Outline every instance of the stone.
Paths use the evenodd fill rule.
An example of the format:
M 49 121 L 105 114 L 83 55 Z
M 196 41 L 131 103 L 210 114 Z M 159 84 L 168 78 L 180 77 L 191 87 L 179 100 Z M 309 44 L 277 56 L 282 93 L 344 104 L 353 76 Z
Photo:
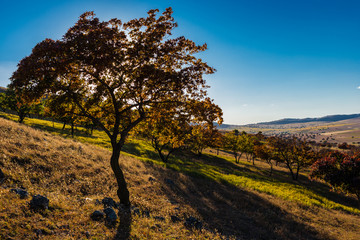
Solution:
M 162 228 L 160 224 L 156 224 L 152 226 L 151 225 L 150 229 L 155 230 L 162 231 Z
M 90 216 L 91 219 L 95 221 L 100 221 L 104 218 L 105 214 L 101 211 L 96 210 L 96 211 L 93 212 Z
M 178 217 L 174 215 L 169 216 L 171 217 L 171 221 L 175 223 L 176 222 L 178 222 L 182 220 Z
M 20 199 L 24 199 L 28 197 L 28 193 L 25 189 L 21 189 L 20 188 L 16 189 L 11 189 L 10 191 L 15 193 L 19 195 L 20 197 Z
M 143 211 L 142 212 L 142 216 L 145 217 L 149 218 L 150 216 L 150 212 L 145 210 Z
M 106 214 L 106 218 L 105 219 L 107 223 L 112 224 L 116 222 L 117 218 L 117 216 L 115 212 L 112 208 L 108 207 L 109 208 L 104 209 L 104 213 Z
M 185 220 L 184 225 L 189 228 L 194 228 L 199 230 L 201 229 L 203 224 L 201 224 L 203 223 L 194 217 L 191 216 Z
M 102 201 L 102 202 L 104 206 L 104 208 L 110 207 L 115 208 L 116 208 L 116 204 L 114 200 L 113 199 L 109 197 L 105 197 Z
M 49 199 L 44 196 L 39 195 L 35 195 L 30 202 L 30 208 L 36 210 L 43 210 L 48 209 L 49 203 Z
M 165 218 L 161 216 L 154 216 L 154 219 L 157 220 L 161 221 L 165 221 Z

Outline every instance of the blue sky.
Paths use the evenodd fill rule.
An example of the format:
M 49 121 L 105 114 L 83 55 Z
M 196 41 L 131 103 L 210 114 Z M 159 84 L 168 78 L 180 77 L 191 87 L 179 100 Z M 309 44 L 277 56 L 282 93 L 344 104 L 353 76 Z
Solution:
M 302 0 L 284 1 L 254 0 L 209 1 L 143 0 L 125 1 L 121 0 L 53 1 L 20 1 L 1 0 L 0 15 L 2 19 L 0 23 L 0 86 L 5 86 L 9 83 L 8 79 L 16 68 L 16 64 L 24 57 L 30 54 L 35 44 L 47 38 L 58 39 L 75 23 L 80 15 L 86 11 L 94 11 L 100 19 L 105 20 L 116 17 L 124 21 L 145 16 L 148 10 L 156 8 L 162 11 L 169 6 L 173 7 L 175 20 L 180 24 L 173 35 L 183 35 L 199 44 L 208 43 L 208 50 L 200 56 L 218 71 L 207 78 L 210 86 L 209 94 L 223 110 L 225 123 L 234 124 L 243 124 L 274 120 L 287 117 L 316 117 L 334 114 L 360 113 L 360 1 Z

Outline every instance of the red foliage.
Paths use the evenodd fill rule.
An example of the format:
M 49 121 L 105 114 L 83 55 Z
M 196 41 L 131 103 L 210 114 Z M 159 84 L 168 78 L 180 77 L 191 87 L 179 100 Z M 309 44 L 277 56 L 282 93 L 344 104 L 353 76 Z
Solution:
M 360 201 L 360 187 L 358 179 L 360 178 L 360 152 L 350 154 L 342 153 L 337 151 L 329 154 L 329 155 L 318 160 L 312 165 L 312 171 L 310 177 L 316 179 L 322 179 L 335 189 L 342 192 L 356 194 Z

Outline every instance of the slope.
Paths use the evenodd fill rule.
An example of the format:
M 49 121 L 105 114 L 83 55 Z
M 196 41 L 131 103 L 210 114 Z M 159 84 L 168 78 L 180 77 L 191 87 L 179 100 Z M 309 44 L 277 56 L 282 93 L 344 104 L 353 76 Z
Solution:
M 358 214 L 304 204 L 279 197 L 274 193 L 270 193 L 245 184 L 232 183 L 237 176 L 249 176 L 260 183 L 271 183 L 271 179 L 264 177 L 261 164 L 255 168 L 244 163 L 236 165 L 225 159 L 209 154 L 199 159 L 188 153 L 178 159 L 172 159 L 173 163 L 166 168 L 158 165 L 143 156 L 144 162 L 129 156 L 122 155 L 121 162 L 130 186 L 131 200 L 134 207 L 128 215 L 117 209 L 120 218 L 114 226 L 107 226 L 102 222 L 95 222 L 90 219 L 90 214 L 95 210 L 101 210 L 101 206 L 95 204 L 105 197 L 114 197 L 114 180 L 107 162 L 110 156 L 107 150 L 49 134 L 0 118 L 0 167 L 7 177 L 1 184 L 0 195 L 0 239 L 34 239 L 40 237 L 44 239 L 198 239 L 232 238 L 243 239 L 339 239 L 344 236 L 348 239 L 357 239 L 359 235 L 360 219 Z M 30 199 L 21 199 L 9 189 L 25 187 L 31 195 L 39 194 L 46 195 L 50 200 L 50 209 L 43 212 L 33 212 L 28 205 Z M 204 224 L 202 230 L 190 229 L 184 226 L 184 220 L 190 216 L 194 216 Z M 142 144 L 140 148 L 127 146 L 134 153 L 146 150 Z M 283 182 L 282 170 L 278 169 L 278 178 L 275 183 Z M 220 172 L 226 177 L 221 178 L 213 177 Z M 180 221 L 173 222 L 171 216 L 176 216 Z

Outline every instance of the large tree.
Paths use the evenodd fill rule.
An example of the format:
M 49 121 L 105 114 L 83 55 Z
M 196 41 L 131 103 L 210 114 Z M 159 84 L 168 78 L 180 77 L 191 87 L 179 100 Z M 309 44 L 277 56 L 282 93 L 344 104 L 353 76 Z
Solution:
M 112 147 L 111 166 L 114 173 L 119 187 L 117 194 L 122 204 L 129 205 L 129 193 L 124 176 L 119 164 L 120 152 L 130 131 L 162 104 L 172 104 L 173 109 L 180 109 L 186 101 L 199 100 L 206 98 L 206 82 L 202 75 L 212 74 L 215 70 L 199 58 L 194 55 L 207 49 L 206 44 L 198 45 L 184 37 L 171 38 L 171 32 L 177 25 L 172 16 L 172 9 L 169 8 L 157 17 L 158 10 L 150 10 L 146 18 L 134 19 L 122 24 L 120 19 L 112 19 L 108 21 L 101 21 L 91 12 L 87 12 L 81 15 L 77 23 L 67 31 L 61 40 L 46 39 L 35 46 L 30 56 L 26 57 L 19 63 L 18 68 L 11 78 L 13 87 L 28 91 L 28 98 L 37 98 L 46 94 L 50 98 L 64 94 L 78 109 L 79 114 L 89 118 L 109 136 Z

